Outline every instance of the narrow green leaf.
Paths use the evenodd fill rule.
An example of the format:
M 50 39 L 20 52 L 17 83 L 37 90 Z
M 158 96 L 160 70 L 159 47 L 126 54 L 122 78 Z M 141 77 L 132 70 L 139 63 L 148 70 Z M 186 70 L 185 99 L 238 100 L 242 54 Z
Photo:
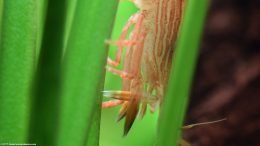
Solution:
M 117 0 L 112 0 L 107 3 L 102 0 L 77 0 L 76 9 L 68 39 L 64 60 L 64 79 L 62 95 L 60 121 L 58 135 L 58 146 L 73 146 L 71 145 L 81 146 L 85 145 L 92 146 L 98 145 L 99 132 L 100 112 L 101 92 L 103 89 L 104 76 L 107 53 L 107 49 L 104 40 L 110 38 L 110 32 L 111 34 L 115 14 L 117 7 Z
M 179 40 L 177 44 L 176 55 L 171 72 L 168 88 L 165 99 L 164 99 L 160 113 L 158 129 L 158 138 L 156 144 L 158 146 L 177 146 L 180 139 L 180 135 L 188 99 L 189 95 L 189 90 L 191 85 L 192 79 L 197 57 L 199 44 L 205 16 L 206 15 L 208 2 L 207 0 L 197 1 L 199 0 L 189 0 L 187 3 L 187 9 L 184 18 L 183 26 L 182 26 Z
M 42 43 L 44 27 L 46 19 L 46 12 L 48 1 L 46 0 L 39 0 L 41 1 L 37 1 L 36 8 L 36 9 L 35 13 L 37 14 L 36 19 L 37 19 L 36 23 L 37 29 L 37 35 L 36 52 L 36 58 L 37 62 L 36 64 L 38 63 L 39 57 L 40 52 Z
M 67 45 L 68 39 L 71 29 L 71 27 L 73 20 L 76 8 L 77 0 L 68 0 L 67 3 L 67 12 L 66 16 L 67 18 L 65 24 L 66 27 L 64 35 L 65 35 L 64 38 L 64 42 L 63 55 L 64 57 L 65 50 Z
M 0 3 L 3 4 L 0 9 L 3 10 L 3 14 L 1 23 L 0 56 L 0 126 L 0 143 L 25 143 L 28 135 L 29 116 L 30 100 L 30 93 L 32 85 L 32 78 L 34 70 L 35 62 L 36 27 L 36 17 L 35 13 L 36 5 L 36 0 L 27 0 L 19 1 L 9 0 L 3 1 L 1 0 Z
M 60 67 L 61 69 L 61 60 L 64 41 L 64 36 L 66 12 L 66 1 L 62 0 L 49 0 L 46 11 L 46 21 L 44 27 L 43 38 L 40 51 L 39 58 L 39 62 L 37 67 L 36 76 L 36 80 L 34 90 L 33 109 L 32 107 L 31 114 L 32 112 L 29 142 L 31 143 L 35 143 L 38 145 L 55 146 L 56 144 L 59 115 L 61 77 Z
M 1 31 L 2 27 L 2 21 L 3 7 L 4 1 L 2 0 L 0 0 L 0 42 L 1 40 L 1 35 L 2 29 Z

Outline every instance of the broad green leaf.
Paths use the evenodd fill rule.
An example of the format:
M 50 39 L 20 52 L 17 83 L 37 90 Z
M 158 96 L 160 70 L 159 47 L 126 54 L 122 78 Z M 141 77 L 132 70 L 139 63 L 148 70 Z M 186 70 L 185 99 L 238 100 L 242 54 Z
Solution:
M 30 102 L 31 93 L 34 69 L 36 60 L 35 56 L 36 32 L 36 25 L 37 27 L 35 10 L 36 8 L 36 0 L 25 0 L 21 1 L 17 0 L 8 0 L 4 1 L 0 0 L 1 8 L 2 12 L 0 48 L 0 120 L 0 143 L 25 143 L 28 135 L 29 124 Z

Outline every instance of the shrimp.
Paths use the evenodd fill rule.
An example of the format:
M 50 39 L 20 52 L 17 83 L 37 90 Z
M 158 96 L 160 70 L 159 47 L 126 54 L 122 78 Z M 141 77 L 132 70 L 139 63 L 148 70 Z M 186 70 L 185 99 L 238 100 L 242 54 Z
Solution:
M 116 56 L 114 60 L 110 58 L 107 59 L 107 70 L 121 77 L 122 79 L 122 90 L 118 91 L 103 91 L 103 97 L 115 98 L 112 100 L 103 102 L 102 107 L 107 108 L 113 107 L 118 105 L 122 105 L 118 116 L 118 120 L 125 118 L 124 135 L 127 135 L 138 114 L 142 117 L 145 115 L 148 105 L 153 113 L 161 102 L 164 96 L 169 75 L 174 51 L 175 43 L 177 38 L 185 3 L 184 0 L 131 0 L 139 9 L 139 11 L 130 17 L 123 29 L 119 39 L 115 41 L 108 40 L 107 43 L 112 44 L 117 46 Z M 123 49 L 126 49 L 122 70 L 115 68 L 120 64 L 123 54 Z M 132 31 L 128 37 L 128 34 L 131 26 L 134 26 Z

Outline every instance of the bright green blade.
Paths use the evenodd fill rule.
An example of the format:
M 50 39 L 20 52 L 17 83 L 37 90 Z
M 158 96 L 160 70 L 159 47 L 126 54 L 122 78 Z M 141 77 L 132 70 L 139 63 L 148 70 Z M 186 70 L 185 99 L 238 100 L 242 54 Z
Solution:
M 3 13 L 1 24 L 0 49 L 0 143 L 6 143 L 10 142 L 15 143 L 25 143 L 28 135 L 29 117 L 30 102 L 33 74 L 36 60 L 35 53 L 35 45 L 37 41 L 36 34 L 36 16 L 37 16 L 35 11 L 36 7 L 36 0 L 25 0 L 21 1 L 17 0 L 5 0 L 7 1 L 0 0 L 0 9 Z
M 104 2 L 103 0 L 78 0 L 76 4 L 75 14 L 71 25 L 71 29 L 68 38 L 67 46 L 64 58 L 63 79 L 64 77 L 62 96 L 60 108 L 61 112 L 59 129 L 58 134 L 58 146 L 84 146 L 82 145 L 93 146 L 98 145 L 99 135 L 100 114 L 101 92 L 103 89 L 107 51 L 104 41 L 109 38 L 111 33 L 115 14 L 117 7 L 117 0 L 112 0 L 108 2 Z

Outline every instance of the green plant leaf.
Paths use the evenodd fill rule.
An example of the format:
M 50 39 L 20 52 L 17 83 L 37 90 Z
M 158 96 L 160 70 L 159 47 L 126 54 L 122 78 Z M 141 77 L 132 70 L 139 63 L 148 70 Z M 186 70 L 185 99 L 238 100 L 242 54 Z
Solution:
M 0 10 L 2 10 L 3 14 L 1 23 L 0 56 L 0 120 L 0 142 L 7 143 L 7 142 L 18 143 L 25 143 L 28 135 L 29 115 L 31 91 L 32 85 L 33 75 L 35 63 L 35 55 L 36 33 L 36 16 L 35 12 L 36 6 L 36 0 L 31 0 L 15 1 L 11 0 L 3 1 L 1 0 Z
M 2 26 L 2 22 L 3 8 L 3 0 L 0 0 L 0 40 L 1 42 L 1 38 L 2 36 L 1 34 L 2 30 L 1 32 Z
M 48 4 L 48 1 L 46 0 L 42 0 L 44 1 L 37 1 L 36 5 L 36 9 L 35 13 L 37 14 L 36 19 L 36 26 L 37 31 L 36 36 L 37 34 L 36 50 L 36 62 L 37 60 L 36 64 L 38 64 L 39 57 L 40 55 L 39 56 L 41 49 L 41 48 L 43 37 L 44 30 L 46 18 L 46 12 Z
M 196 62 L 201 34 L 207 9 L 208 1 L 189 0 L 187 3 L 187 7 L 182 28 L 181 29 L 179 40 L 178 39 L 175 59 L 172 66 L 170 78 L 166 95 L 164 99 L 160 113 L 158 129 L 156 146 L 177 146 L 180 139 L 180 135 L 189 95 L 189 91 L 192 81 L 193 74 Z
M 117 7 L 117 0 L 112 0 L 108 3 L 106 3 L 102 0 L 77 0 L 75 13 L 68 38 L 67 46 L 64 58 L 64 70 L 63 68 L 64 78 L 62 93 L 60 122 L 58 132 L 58 146 L 68 146 L 75 145 L 79 146 L 86 145 L 92 145 L 90 146 L 98 145 L 100 114 L 101 101 L 105 71 L 105 67 L 107 54 L 107 49 L 104 40 L 110 38 L 110 32 L 111 34 L 115 14 Z
M 53 1 L 47 1 L 46 16 L 41 45 L 39 56 L 39 61 L 37 67 L 35 84 L 34 85 L 34 97 L 32 101 L 31 119 L 30 130 L 29 143 L 35 143 L 38 145 L 56 145 L 56 139 L 58 125 L 59 115 L 60 94 L 61 90 L 61 63 L 62 53 L 64 41 L 64 35 L 66 15 L 66 1 L 62 0 L 57 0 Z

